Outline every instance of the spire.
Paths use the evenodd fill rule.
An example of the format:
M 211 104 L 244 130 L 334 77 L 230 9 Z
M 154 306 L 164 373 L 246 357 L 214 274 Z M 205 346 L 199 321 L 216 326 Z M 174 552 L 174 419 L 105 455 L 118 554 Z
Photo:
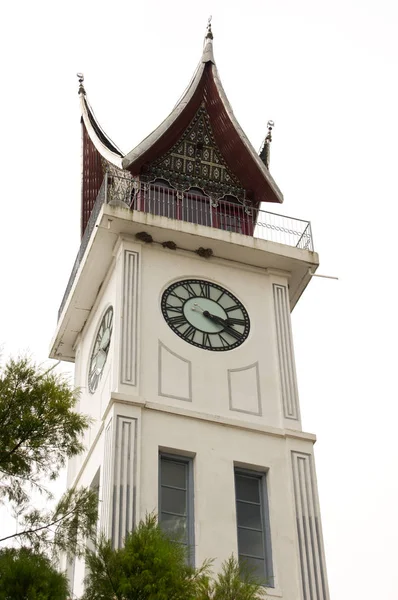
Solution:
M 269 170 L 270 156 L 270 145 L 272 141 L 272 130 L 274 126 L 274 121 L 269 120 L 267 124 L 268 132 L 263 144 L 259 154 L 260 158 L 266 167 Z
M 213 35 L 211 25 L 212 16 L 210 16 L 208 20 L 206 34 L 204 41 L 203 53 L 201 62 L 204 63 L 210 62 L 215 63 L 213 52 Z
M 205 38 L 206 39 L 213 39 L 213 35 L 211 27 L 212 16 L 210 16 L 208 20 L 207 27 L 207 32 Z
M 79 87 L 78 92 L 79 96 L 81 94 L 86 95 L 85 89 L 83 84 L 84 80 L 84 76 L 83 73 L 78 72 L 77 75 L 79 83 Z

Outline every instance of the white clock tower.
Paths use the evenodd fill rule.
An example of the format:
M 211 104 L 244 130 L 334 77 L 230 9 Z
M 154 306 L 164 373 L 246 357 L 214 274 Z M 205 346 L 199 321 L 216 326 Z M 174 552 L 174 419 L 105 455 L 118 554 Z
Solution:
M 59 318 L 50 357 L 75 362 L 75 384 L 81 389 L 80 410 L 94 418 L 86 439 L 87 452 L 69 463 L 68 485 L 99 487 L 100 525 L 116 546 L 147 512 L 157 511 L 162 526 L 183 536 L 193 562 L 198 565 L 206 558 L 215 557 L 215 568 L 232 553 L 251 564 L 266 584 L 268 596 L 291 600 L 328 600 L 328 591 L 313 453 L 314 435 L 302 431 L 290 318 L 290 313 L 302 295 L 318 265 L 309 222 L 268 212 L 269 203 L 282 203 L 282 195 L 269 172 L 269 149 L 271 128 L 259 157 L 235 118 L 220 81 L 213 54 L 212 33 L 209 26 L 200 63 L 185 94 L 162 124 L 125 156 L 106 135 L 94 117 L 80 76 L 83 142 L 82 243 L 59 312 Z M 71 573 L 73 592 L 80 596 L 85 563 L 77 560 Z

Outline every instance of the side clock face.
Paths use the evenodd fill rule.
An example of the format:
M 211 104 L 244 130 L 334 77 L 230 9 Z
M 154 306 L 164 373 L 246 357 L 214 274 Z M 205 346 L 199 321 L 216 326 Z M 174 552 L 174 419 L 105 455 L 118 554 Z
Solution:
M 176 334 L 189 343 L 204 349 L 214 351 L 224 351 L 233 349 L 242 344 L 249 334 L 250 324 L 248 313 L 240 301 L 230 292 L 218 285 L 204 280 L 189 279 L 174 283 L 163 292 L 161 303 L 162 313 L 167 323 Z
M 103 372 L 109 351 L 113 324 L 113 308 L 109 307 L 106 311 L 101 321 L 95 339 L 94 344 L 89 363 L 88 384 L 89 390 L 92 394 L 96 391 Z

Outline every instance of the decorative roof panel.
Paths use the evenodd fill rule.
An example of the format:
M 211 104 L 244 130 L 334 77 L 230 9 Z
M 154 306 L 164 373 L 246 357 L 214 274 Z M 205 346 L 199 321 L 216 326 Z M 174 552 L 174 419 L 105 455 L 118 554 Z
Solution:
M 214 60 L 211 29 L 206 36 L 202 58 L 186 91 L 171 113 L 157 128 L 129 153 L 124 155 L 101 129 L 86 99 L 82 82 L 80 90 L 83 120 L 94 146 L 109 163 L 138 176 L 157 171 L 181 175 L 181 187 L 184 177 L 205 181 L 218 193 L 229 181 L 234 191 L 224 192 L 242 195 L 242 189 L 246 197 L 258 204 L 263 201 L 270 202 L 283 202 L 282 194 L 265 165 L 256 152 L 237 121 L 222 86 Z M 205 130 L 212 144 L 203 143 L 202 149 L 188 139 L 194 128 L 201 126 Z M 196 183 L 200 188 L 204 184 Z

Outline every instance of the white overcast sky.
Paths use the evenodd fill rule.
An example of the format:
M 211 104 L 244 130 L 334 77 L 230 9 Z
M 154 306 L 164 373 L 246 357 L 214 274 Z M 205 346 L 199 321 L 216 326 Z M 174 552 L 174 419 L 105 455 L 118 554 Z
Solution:
M 87 94 L 101 125 L 118 146 L 126 153 L 163 120 L 186 87 L 200 57 L 207 19 L 213 14 L 214 51 L 222 82 L 239 122 L 257 149 L 264 137 L 268 118 L 275 121 L 270 170 L 286 198 L 282 207 L 270 205 L 269 209 L 312 221 L 315 244 L 322 263 L 318 273 L 339 276 L 339 281 L 313 279 L 292 315 L 304 430 L 317 433 L 316 459 L 331 598 L 341 600 L 396 599 L 398 595 L 396 579 L 398 527 L 397 439 L 397 340 L 396 279 L 398 214 L 396 173 L 398 132 L 397 53 L 398 10 L 396 0 L 269 0 L 135 1 L 71 0 L 65 3 L 24 0 L 3 4 L 0 42 L 2 83 L 0 120 L 1 208 L 0 252 L 1 264 L 0 330 L 3 358 L 27 349 L 39 361 L 45 361 L 56 322 L 57 310 L 79 245 L 80 169 L 80 131 L 76 71 L 84 71 Z

